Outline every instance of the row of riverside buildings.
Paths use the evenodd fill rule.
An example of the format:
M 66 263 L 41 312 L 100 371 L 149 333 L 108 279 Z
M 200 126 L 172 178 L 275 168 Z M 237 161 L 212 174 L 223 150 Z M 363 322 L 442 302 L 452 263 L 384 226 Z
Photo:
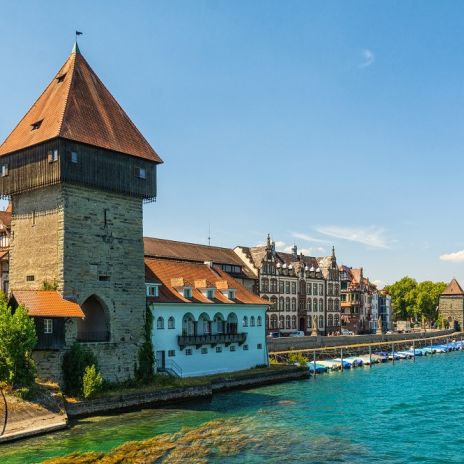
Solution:
M 70 56 L 35 103 L 0 146 L 0 194 L 9 200 L 8 209 L 0 213 L 0 255 L 1 285 L 13 308 L 23 304 L 35 321 L 38 341 L 34 356 L 40 376 L 62 381 L 62 356 L 76 341 L 94 352 L 104 378 L 110 381 L 123 381 L 133 376 L 145 338 L 148 314 L 152 320 L 151 335 L 157 370 L 180 376 L 200 375 L 245 369 L 268 364 L 266 334 L 274 332 L 285 334 L 300 331 L 308 335 L 337 335 L 345 328 L 358 334 L 390 329 L 391 324 L 391 297 L 379 291 L 363 274 L 363 270 L 338 265 L 335 254 L 320 258 L 305 256 L 295 246 L 290 254 L 278 251 L 269 236 L 263 246 L 224 248 L 142 237 L 142 204 L 156 198 L 156 174 L 161 158 L 138 130 L 83 57 L 76 43 Z

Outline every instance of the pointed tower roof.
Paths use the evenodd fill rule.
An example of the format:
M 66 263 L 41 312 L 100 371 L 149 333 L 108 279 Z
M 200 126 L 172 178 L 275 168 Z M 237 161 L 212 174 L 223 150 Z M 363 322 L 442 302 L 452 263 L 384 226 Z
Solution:
M 97 76 L 80 52 L 77 43 L 68 59 L 45 90 L 0 147 L 0 156 L 5 155 L 59 137 L 160 163 L 163 162 L 160 158 Z
M 442 293 L 442 295 L 464 295 L 464 291 L 460 285 L 454 277 Z

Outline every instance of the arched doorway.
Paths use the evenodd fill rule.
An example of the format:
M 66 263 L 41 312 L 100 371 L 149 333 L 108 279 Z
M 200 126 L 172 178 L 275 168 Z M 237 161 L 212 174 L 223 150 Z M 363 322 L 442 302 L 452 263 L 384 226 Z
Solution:
M 85 315 L 85 319 L 78 319 L 77 324 L 77 340 L 85 342 L 105 342 L 110 340 L 110 326 L 107 308 L 96 295 L 91 295 L 81 306 Z

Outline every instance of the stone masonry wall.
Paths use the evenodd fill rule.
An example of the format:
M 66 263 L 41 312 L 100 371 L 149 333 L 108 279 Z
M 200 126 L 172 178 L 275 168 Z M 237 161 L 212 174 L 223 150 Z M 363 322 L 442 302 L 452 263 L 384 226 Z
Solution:
M 452 297 L 450 296 L 441 296 L 439 302 L 439 312 L 443 315 L 444 320 L 448 321 L 450 317 L 453 325 L 453 321 L 457 321 L 462 331 L 464 324 L 464 298 L 461 296 Z
M 64 197 L 64 234 L 65 238 L 64 253 L 64 295 L 74 295 L 81 306 L 91 295 L 96 295 L 106 308 L 110 323 L 110 341 L 85 344 L 97 354 L 99 367 L 105 379 L 112 381 L 122 381 L 133 376 L 138 356 L 139 345 L 143 342 L 146 304 L 142 218 L 142 200 L 132 197 L 79 186 L 65 185 L 63 189 Z M 109 280 L 99 280 L 102 275 Z
M 103 305 L 108 315 L 111 336 L 109 342 L 87 343 L 87 347 L 95 352 L 103 377 L 110 381 L 122 381 L 133 376 L 138 356 L 139 345 L 143 342 L 145 315 L 145 290 L 142 218 L 142 203 L 140 199 L 90 188 L 71 185 L 57 185 L 20 194 L 14 197 L 14 214 L 12 226 L 10 289 L 40 289 L 44 281 L 55 282 L 64 297 L 74 297 L 81 306 L 93 294 Z M 53 379 L 61 382 L 61 365 L 64 351 L 36 351 L 34 355 L 40 376 Z M 77 319 L 66 319 L 66 350 L 75 342 L 77 331 Z M 34 281 L 26 281 L 27 275 L 34 275 Z

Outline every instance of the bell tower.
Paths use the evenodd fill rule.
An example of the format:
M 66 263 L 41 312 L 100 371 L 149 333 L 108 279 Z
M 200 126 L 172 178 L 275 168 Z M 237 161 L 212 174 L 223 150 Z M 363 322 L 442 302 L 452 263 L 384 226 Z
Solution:
M 36 351 L 35 356 L 39 373 L 60 380 L 62 355 L 76 340 L 95 352 L 103 377 L 111 381 L 121 381 L 133 376 L 144 331 L 146 300 L 145 302 L 142 202 L 156 198 L 156 168 L 162 161 L 88 64 L 76 44 L 71 54 L 42 94 L 0 147 L 0 194 L 12 200 L 13 210 L 10 261 L 10 286 L 12 294 L 28 291 L 39 295 L 44 290 L 56 290 L 64 300 L 76 302 L 84 312 L 85 318 L 64 318 L 64 337 L 60 349 Z M 43 297 L 40 304 L 48 305 Z

